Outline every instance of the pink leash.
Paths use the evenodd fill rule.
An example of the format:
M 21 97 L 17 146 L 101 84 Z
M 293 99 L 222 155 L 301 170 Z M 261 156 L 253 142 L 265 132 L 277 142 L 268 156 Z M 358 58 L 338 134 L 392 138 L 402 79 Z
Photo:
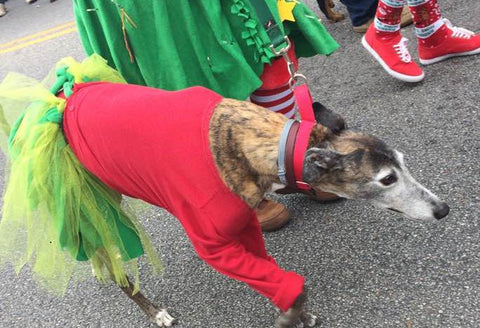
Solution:
M 307 84 L 294 87 L 294 91 L 295 101 L 296 101 L 301 122 L 297 135 L 295 144 L 293 161 L 294 165 L 294 172 L 297 188 L 304 190 L 312 190 L 311 186 L 303 181 L 303 168 L 304 156 L 308 146 L 309 138 L 312 128 L 316 123 L 313 111 L 312 100 Z

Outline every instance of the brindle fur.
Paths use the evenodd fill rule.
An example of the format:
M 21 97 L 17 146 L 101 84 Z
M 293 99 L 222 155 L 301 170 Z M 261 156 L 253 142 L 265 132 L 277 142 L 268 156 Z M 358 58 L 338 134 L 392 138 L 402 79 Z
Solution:
M 273 114 L 267 110 L 252 103 L 230 99 L 224 99 L 216 108 L 211 119 L 209 132 L 210 146 L 213 156 L 221 177 L 225 183 L 251 207 L 255 208 L 263 198 L 264 194 L 271 188 L 272 183 L 277 181 L 277 166 L 278 144 L 281 133 L 286 120 L 285 116 Z
M 211 150 L 221 177 L 231 190 L 243 199 L 250 207 L 255 208 L 263 198 L 265 193 L 270 190 L 273 183 L 280 183 L 277 173 L 278 144 L 283 127 L 287 119 L 282 116 L 269 111 L 252 103 L 230 99 L 224 99 L 216 108 L 211 119 L 209 135 Z M 312 130 L 309 141 L 309 148 L 316 146 L 323 148 L 333 149 L 343 154 L 350 153 L 362 149 L 368 149 L 372 154 L 386 149 L 383 143 L 369 136 L 356 132 L 345 130 L 337 134 L 332 133 L 327 127 L 317 124 Z M 352 180 L 353 178 L 347 174 L 357 174 L 356 178 L 362 181 L 372 179 L 373 171 L 369 165 L 362 166 L 360 171 L 354 171 L 353 167 L 360 163 L 351 162 L 352 170 L 347 170 L 344 176 L 331 175 L 322 179 L 321 184 L 325 190 L 334 190 L 343 194 L 337 187 L 339 179 Z M 318 184 L 317 189 L 323 189 Z
M 287 119 L 281 115 L 275 114 L 264 108 L 248 102 L 229 99 L 224 99 L 216 108 L 211 119 L 209 134 L 211 150 L 221 177 L 226 184 L 252 208 L 256 208 L 267 191 L 271 189 L 273 183 L 280 183 L 277 173 L 278 144 L 283 127 Z M 332 134 L 328 128 L 318 125 L 312 131 L 309 141 L 310 146 L 319 143 L 328 135 Z
M 367 195 L 362 195 L 360 190 L 362 186 L 373 180 L 381 165 L 392 166 L 399 168 L 400 166 L 393 150 L 380 140 L 371 136 L 349 130 L 343 130 L 340 135 L 331 135 L 315 146 L 320 149 L 325 151 L 317 153 L 316 159 L 320 156 L 326 156 L 328 151 L 333 158 L 335 165 L 340 165 L 341 169 L 336 171 L 335 174 L 318 174 L 318 170 L 314 170 L 312 178 L 310 175 L 310 171 L 308 166 L 305 167 L 305 180 L 313 184 L 320 189 L 329 191 L 343 196 L 349 198 L 363 198 Z
M 251 103 L 226 98 L 216 108 L 210 123 L 210 143 L 215 162 L 223 181 L 252 208 L 256 207 L 263 198 L 265 193 L 270 190 L 273 183 L 280 183 L 277 173 L 278 144 L 286 118 Z M 304 180 L 312 185 L 315 189 L 334 193 L 347 198 L 357 198 L 370 200 L 383 189 L 367 188 L 368 183 L 373 182 L 381 167 L 391 167 L 402 171 L 402 165 L 395 150 L 391 149 L 382 141 L 372 136 L 345 129 L 344 121 L 337 118 L 336 125 L 344 128 L 334 133 L 327 127 L 317 124 L 312 130 L 309 141 L 309 145 L 304 164 Z M 325 120 L 317 114 L 331 116 L 336 114 L 317 106 L 315 108 L 317 121 Z M 323 167 L 319 168 L 319 161 L 322 162 Z

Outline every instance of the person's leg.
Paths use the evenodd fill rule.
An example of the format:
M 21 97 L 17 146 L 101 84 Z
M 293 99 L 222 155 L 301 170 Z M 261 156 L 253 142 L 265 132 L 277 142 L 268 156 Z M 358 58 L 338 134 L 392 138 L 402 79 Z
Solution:
M 353 26 L 360 26 L 370 21 L 374 18 L 378 2 L 378 0 L 340 0 L 346 7 L 349 13 L 350 19 Z
M 476 35 L 472 32 L 461 28 L 453 27 L 450 22 L 442 17 L 436 0 L 407 0 L 414 19 L 415 30 L 418 40 L 418 50 L 420 62 L 425 65 L 435 63 L 451 57 L 476 54 L 480 53 L 480 35 Z
M 374 57 L 391 76 L 406 82 L 416 82 L 421 81 L 424 77 L 424 73 L 412 59 L 407 48 L 407 39 L 403 37 L 400 32 L 401 14 L 407 0 L 380 0 L 377 9 L 374 21 L 369 28 L 362 40 L 363 45 Z
M 373 21 L 374 19 L 378 3 L 378 0 L 340 0 L 347 8 L 352 23 L 352 27 L 353 31 L 360 33 L 365 33 Z M 401 22 L 400 24 L 402 28 L 409 25 L 413 22 L 408 6 L 404 6 L 401 17 Z
M 250 98 L 251 102 L 275 112 L 282 114 L 288 118 L 293 118 L 295 111 L 295 101 L 293 92 L 289 86 L 290 75 L 287 68 L 287 65 L 284 59 L 280 57 L 274 60 L 271 65 L 266 64 L 260 78 L 263 83 L 261 87 L 253 92 Z M 288 54 L 297 69 L 298 66 L 298 60 L 295 54 L 293 42 Z

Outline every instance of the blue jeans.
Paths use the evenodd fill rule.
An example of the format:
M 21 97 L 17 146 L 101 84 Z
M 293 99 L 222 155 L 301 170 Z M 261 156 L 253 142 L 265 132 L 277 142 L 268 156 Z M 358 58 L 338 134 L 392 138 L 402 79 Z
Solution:
M 375 16 L 376 9 L 378 4 L 378 0 L 340 0 L 347 8 L 353 26 L 358 26 L 362 25 Z

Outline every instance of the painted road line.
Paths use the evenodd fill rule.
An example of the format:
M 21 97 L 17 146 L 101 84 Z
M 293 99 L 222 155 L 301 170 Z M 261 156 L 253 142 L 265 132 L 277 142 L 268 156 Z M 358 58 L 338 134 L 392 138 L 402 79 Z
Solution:
M 0 54 L 1 54 L 14 51 L 39 43 L 52 39 L 56 38 L 60 36 L 74 32 L 78 32 L 76 26 L 72 26 L 59 31 L 54 33 L 47 34 L 42 37 L 38 37 L 42 34 L 35 36 L 37 37 L 32 40 L 28 41 L 17 44 L 13 43 L 12 46 L 5 48 L 0 47 Z M 26 37 L 27 41 L 28 40 L 32 38 Z
M 71 27 L 75 26 L 75 22 L 74 21 L 59 25 L 55 27 L 33 34 L 20 38 L 11 41 L 3 44 L 0 44 L 0 49 L 9 47 L 19 43 L 45 35 L 62 29 Z

